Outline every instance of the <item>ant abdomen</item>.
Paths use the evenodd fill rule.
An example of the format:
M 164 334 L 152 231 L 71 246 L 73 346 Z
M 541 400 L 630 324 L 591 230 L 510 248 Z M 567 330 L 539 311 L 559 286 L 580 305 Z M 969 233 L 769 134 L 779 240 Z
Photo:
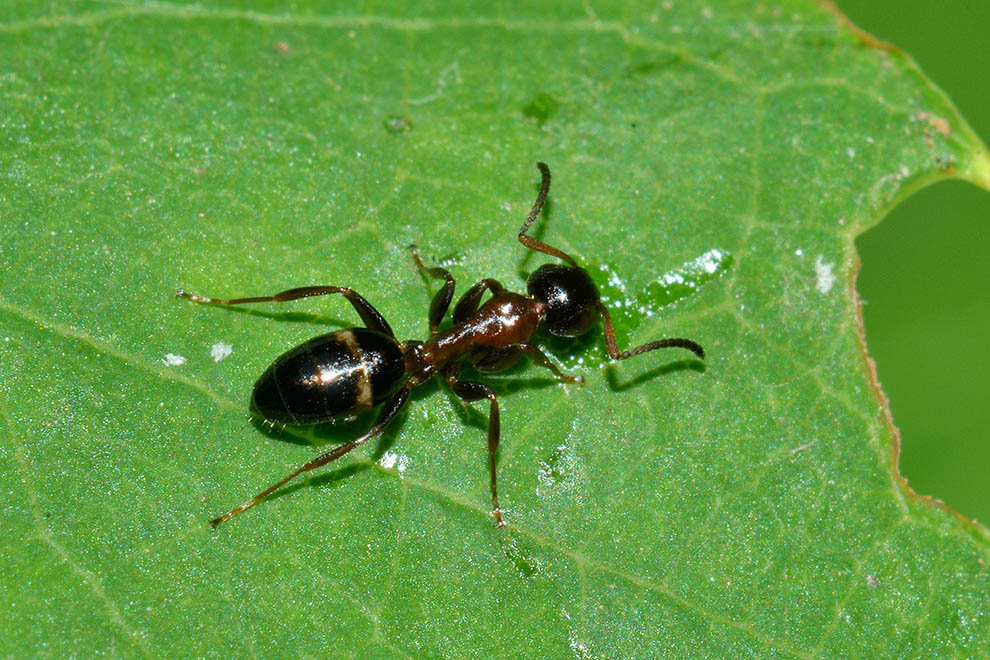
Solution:
M 292 424 L 315 424 L 353 415 L 376 406 L 393 395 L 405 376 L 405 364 L 400 346 L 394 338 L 377 331 L 366 328 L 350 328 L 314 338 L 278 357 L 256 382 L 251 402 L 251 410 L 269 422 Z

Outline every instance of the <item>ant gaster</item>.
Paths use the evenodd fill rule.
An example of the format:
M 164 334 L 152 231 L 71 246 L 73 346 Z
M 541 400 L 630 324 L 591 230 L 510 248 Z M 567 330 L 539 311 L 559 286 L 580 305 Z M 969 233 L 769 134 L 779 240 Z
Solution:
M 234 299 L 215 299 L 178 291 L 177 295 L 199 303 L 226 305 L 274 301 L 280 302 L 336 293 L 349 300 L 365 326 L 341 330 L 312 339 L 277 358 L 255 383 L 250 409 L 272 424 L 314 424 L 345 417 L 385 404 L 368 432 L 310 461 L 264 491 L 211 522 L 214 527 L 247 510 L 297 476 L 334 461 L 383 432 L 405 404 L 412 389 L 439 375 L 462 401 L 490 400 L 488 446 L 493 515 L 498 526 L 504 525 L 496 489 L 496 456 L 500 435 L 499 408 L 495 392 L 486 384 L 460 379 L 461 363 L 466 361 L 482 372 L 504 371 L 526 355 L 564 382 L 583 383 L 583 378 L 562 373 L 539 348 L 529 343 L 542 321 L 552 335 L 569 337 L 585 334 L 602 318 L 607 351 L 612 360 L 622 360 L 645 352 L 668 347 L 685 348 L 704 358 L 703 348 L 691 339 L 673 338 L 658 340 L 622 352 L 618 349 L 610 315 L 588 273 L 569 255 L 525 233 L 540 213 L 549 192 L 550 172 L 547 164 L 537 162 L 542 178 L 539 194 L 517 237 L 525 247 L 561 259 L 569 265 L 544 264 L 528 277 L 528 296 L 508 291 L 495 279 L 483 279 L 466 291 L 453 308 L 453 326 L 441 332 L 438 328 L 452 301 L 456 282 L 445 268 L 424 266 L 415 245 L 410 246 L 415 264 L 424 275 L 445 281 L 429 308 L 430 337 L 425 341 L 399 342 L 381 314 L 359 294 L 347 287 L 313 286 L 291 289 L 274 295 Z M 491 296 L 481 303 L 486 290 Z

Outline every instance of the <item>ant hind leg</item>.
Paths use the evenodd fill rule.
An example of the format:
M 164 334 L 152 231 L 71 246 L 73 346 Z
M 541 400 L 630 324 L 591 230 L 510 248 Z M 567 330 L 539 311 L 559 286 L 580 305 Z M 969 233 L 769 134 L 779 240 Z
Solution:
M 195 295 L 182 290 L 176 291 L 176 296 L 186 298 L 196 303 L 216 305 L 236 305 L 249 303 L 270 302 L 285 302 L 310 297 L 333 294 L 339 294 L 345 297 L 352 305 L 368 328 L 394 337 L 393 331 L 382 315 L 366 300 L 351 288 L 332 286 L 308 286 L 286 290 L 270 296 L 249 297 L 232 299 L 221 299 Z
M 363 435 L 356 439 L 338 446 L 329 452 L 306 463 L 270 487 L 225 514 L 210 521 L 211 526 L 215 527 L 252 507 L 302 473 L 310 471 L 338 459 L 364 443 L 382 433 L 385 429 L 395 418 L 408 398 L 410 387 L 406 386 L 399 390 L 385 406 L 374 425 Z

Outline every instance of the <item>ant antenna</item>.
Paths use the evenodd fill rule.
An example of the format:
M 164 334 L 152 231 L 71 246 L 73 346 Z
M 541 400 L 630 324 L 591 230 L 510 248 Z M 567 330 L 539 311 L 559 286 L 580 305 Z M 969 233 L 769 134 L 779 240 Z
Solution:
M 652 342 L 624 351 L 619 351 L 616 340 L 612 320 L 605 304 L 598 300 L 597 306 L 604 323 L 606 346 L 609 356 L 614 360 L 624 360 L 642 353 L 662 348 L 676 347 L 690 350 L 702 360 L 705 356 L 704 348 L 692 340 L 683 338 L 669 338 Z
M 579 266 L 574 259 L 560 250 L 525 234 L 531 225 L 540 213 L 549 193 L 551 178 L 549 167 L 543 162 L 536 163 L 542 175 L 541 189 L 530 212 L 520 230 L 517 239 L 527 248 L 562 259 L 575 268 Z

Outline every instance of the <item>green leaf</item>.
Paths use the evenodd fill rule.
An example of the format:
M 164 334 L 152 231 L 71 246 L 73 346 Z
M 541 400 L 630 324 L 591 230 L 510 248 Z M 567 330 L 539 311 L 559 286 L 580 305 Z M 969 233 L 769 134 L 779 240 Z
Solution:
M 853 31 L 829 6 L 803 2 L 624 3 L 534 7 L 499 4 L 317 7 L 314 3 L 19 2 L 0 11 L 0 164 L 0 461 L 4 656 L 629 657 L 988 657 L 988 530 L 912 493 L 896 473 L 897 438 L 865 352 L 853 280 L 858 263 L 852 240 L 912 190 L 951 175 L 990 187 L 988 152 L 947 99 L 905 55 Z M 502 433 L 498 475 L 507 528 L 497 530 L 489 516 L 485 405 L 465 409 L 437 383 L 422 387 L 385 437 L 213 531 L 206 522 L 371 422 L 269 433 L 249 420 L 247 404 L 255 377 L 281 352 L 316 334 L 358 322 L 344 301 L 326 298 L 250 308 L 207 308 L 173 298 L 177 287 L 216 297 L 262 295 L 305 284 L 345 284 L 365 293 L 403 337 L 424 338 L 430 293 L 405 250 L 415 240 L 429 260 L 445 260 L 462 290 L 482 277 L 496 277 L 517 291 L 543 259 L 514 241 L 538 185 L 537 159 L 550 163 L 555 181 L 535 234 L 586 263 L 612 308 L 623 347 L 666 336 L 691 337 L 709 351 L 703 366 L 674 349 L 608 366 L 600 330 L 576 342 L 540 341 L 587 385 L 561 386 L 536 367 L 488 378 L 500 396 Z M 218 342 L 233 348 L 222 361 L 210 356 Z

